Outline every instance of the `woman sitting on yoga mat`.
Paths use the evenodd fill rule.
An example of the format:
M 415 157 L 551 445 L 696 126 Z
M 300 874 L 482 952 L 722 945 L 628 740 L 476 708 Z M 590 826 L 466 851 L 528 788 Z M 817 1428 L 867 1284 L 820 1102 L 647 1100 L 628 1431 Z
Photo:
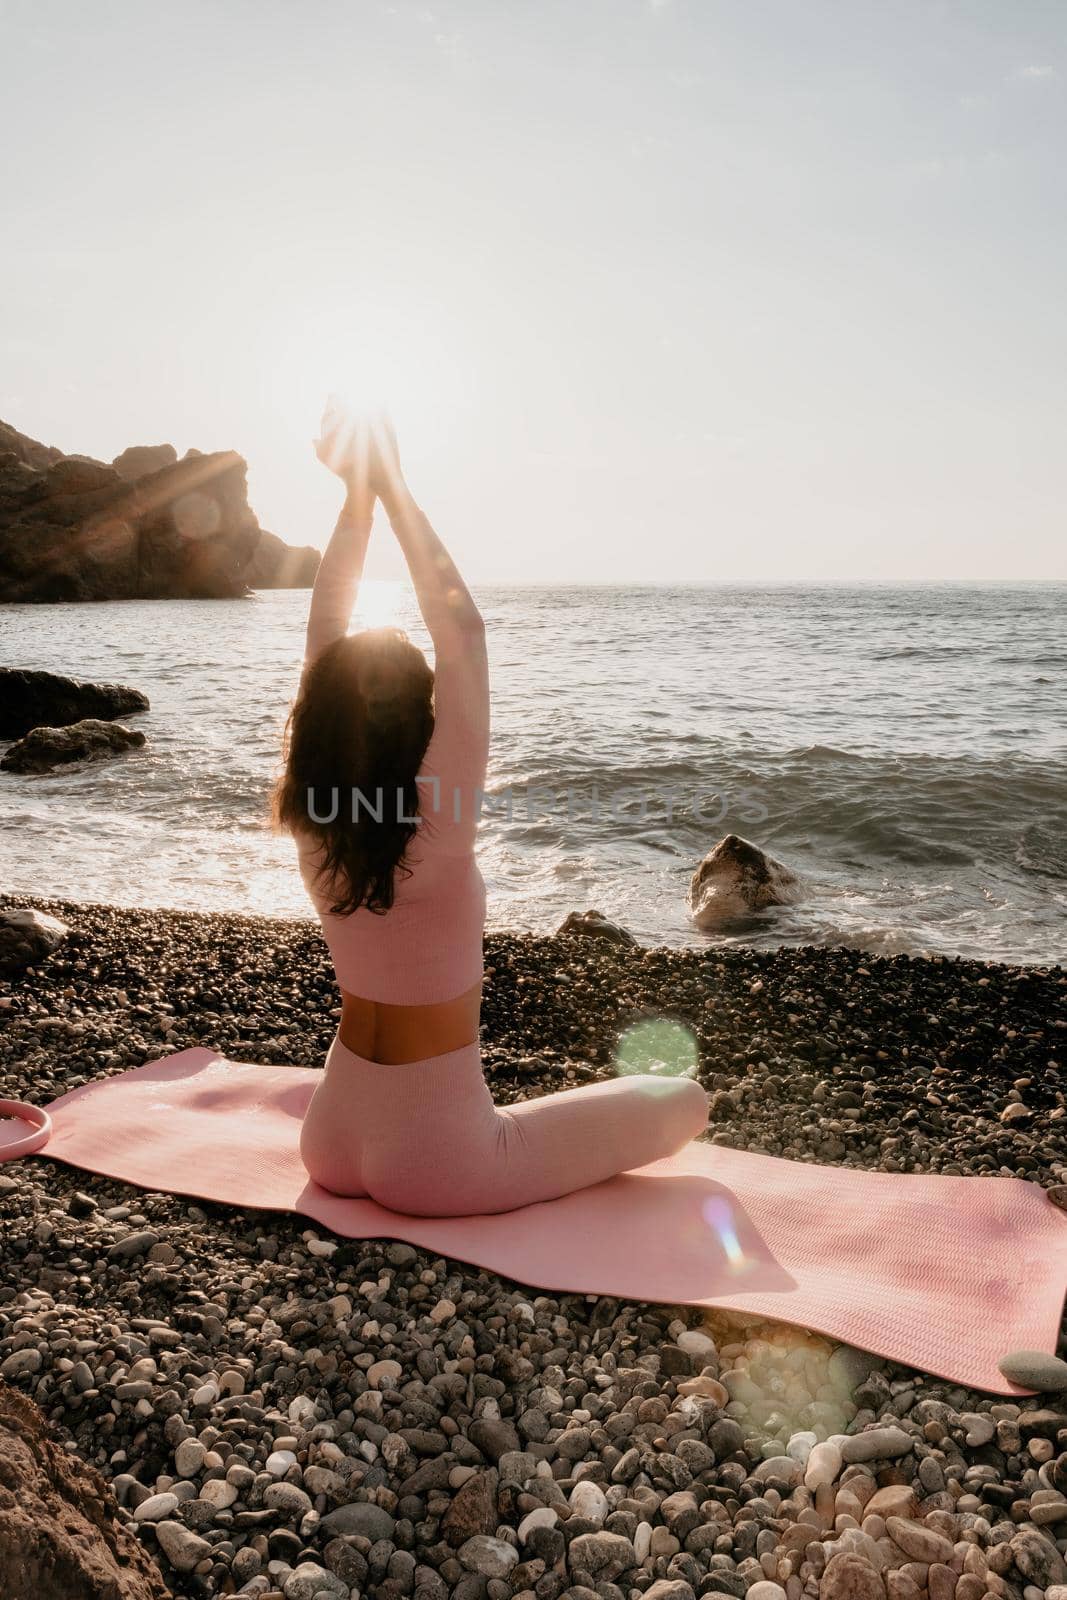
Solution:
M 484 884 L 475 860 L 475 838 L 489 750 L 489 684 L 484 623 L 461 575 L 405 485 L 391 429 L 357 425 L 328 410 L 316 453 L 345 482 L 346 500 L 313 588 L 303 676 L 288 728 L 286 766 L 276 791 L 276 817 L 296 839 L 302 875 L 319 915 L 341 991 L 342 1019 L 302 1127 L 301 1154 L 311 1178 L 334 1193 L 369 1196 L 390 1209 L 424 1216 L 502 1212 L 579 1189 L 675 1152 L 706 1128 L 707 1097 L 695 1081 L 633 1075 L 497 1109 L 483 1076 L 478 1039 L 483 968 Z M 347 634 L 368 543 L 376 497 L 383 504 L 406 560 L 435 654 L 435 669 L 401 631 L 387 627 Z

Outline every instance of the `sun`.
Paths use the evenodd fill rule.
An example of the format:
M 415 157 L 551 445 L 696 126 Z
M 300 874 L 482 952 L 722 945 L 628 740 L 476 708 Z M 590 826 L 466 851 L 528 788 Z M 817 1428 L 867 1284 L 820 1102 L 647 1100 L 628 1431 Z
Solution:
M 403 455 L 432 453 L 455 436 L 459 415 L 466 407 L 471 390 L 469 368 L 461 352 L 449 343 L 448 330 L 416 312 L 379 301 L 362 300 L 355 304 L 309 306 L 290 322 L 283 350 L 276 351 L 272 368 L 278 401 L 285 411 L 300 418 L 304 428 L 317 423 L 328 397 L 333 395 L 356 414 L 388 413 L 397 427 Z
M 362 628 L 396 627 L 401 621 L 405 586 L 399 581 L 383 579 L 365 579 L 360 586 L 354 620 L 355 627 Z

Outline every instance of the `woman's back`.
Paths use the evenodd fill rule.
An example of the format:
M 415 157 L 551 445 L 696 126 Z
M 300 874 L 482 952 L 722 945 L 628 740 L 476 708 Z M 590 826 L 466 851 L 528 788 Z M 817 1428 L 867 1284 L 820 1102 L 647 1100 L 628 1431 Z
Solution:
M 344 902 L 346 885 L 322 870 L 326 846 L 312 814 L 305 826 L 293 828 L 301 873 L 319 917 L 346 1007 L 361 1010 L 363 1036 L 368 1028 L 366 1006 L 425 1008 L 461 1001 L 460 1015 L 470 1016 L 469 995 L 481 990 L 485 887 L 473 854 L 488 760 L 489 689 L 485 631 L 477 608 L 425 518 L 405 492 L 386 504 L 407 558 L 421 610 L 434 645 L 433 730 L 415 780 L 419 818 L 392 875 L 392 904 L 386 909 L 332 910 Z M 309 615 L 305 671 L 347 632 L 370 530 L 370 511 L 354 514 L 350 534 L 341 523 L 319 567 Z M 357 828 L 374 829 L 389 809 L 393 823 L 412 821 L 411 803 L 395 784 L 383 786 L 371 770 L 351 792 L 338 788 L 329 797 L 330 809 Z M 411 1024 L 433 1020 L 425 1013 Z

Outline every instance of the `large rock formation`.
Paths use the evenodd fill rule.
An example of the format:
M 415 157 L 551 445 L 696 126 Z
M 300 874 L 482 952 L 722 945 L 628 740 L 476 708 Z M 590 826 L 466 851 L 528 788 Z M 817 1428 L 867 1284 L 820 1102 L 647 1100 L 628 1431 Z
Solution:
M 314 583 L 322 553 L 313 547 L 291 547 L 273 533 L 263 531 L 258 545 L 244 576 L 250 588 L 310 588 Z
M 0 423 L 0 601 L 50 601 L 138 598 L 224 598 L 247 594 L 254 574 L 256 586 L 311 583 L 317 563 L 304 551 L 296 552 L 261 529 L 247 499 L 246 462 L 234 452 L 188 452 L 180 461 L 170 445 L 131 447 L 107 464 L 83 456 L 65 455 Z
M 150 708 L 148 698 L 138 690 L 122 685 L 81 681 L 45 671 L 0 667 L 0 739 L 18 739 L 38 726 L 62 727 L 87 718 L 111 720 Z
M 88 718 L 63 727 L 37 727 L 10 746 L 0 760 L 0 770 L 23 774 L 41 774 L 69 764 L 105 759 L 144 745 L 147 739 L 142 731 L 130 729 L 117 722 Z
M 0 1382 L 0 1590 L 5 1600 L 172 1600 L 168 1588 L 136 1536 L 123 1523 L 113 1495 L 97 1471 L 79 1461 L 55 1441 L 45 1417 L 28 1398 Z

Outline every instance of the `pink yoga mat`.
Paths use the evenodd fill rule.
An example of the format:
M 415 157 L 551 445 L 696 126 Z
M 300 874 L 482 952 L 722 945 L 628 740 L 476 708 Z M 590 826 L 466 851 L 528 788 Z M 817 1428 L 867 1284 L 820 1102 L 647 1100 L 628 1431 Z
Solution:
M 1001 1377 L 997 1359 L 1015 1348 L 1055 1351 L 1067 1277 L 1067 1219 L 1035 1184 L 1016 1179 L 888 1174 L 794 1162 L 696 1142 L 676 1156 L 559 1199 L 492 1216 L 431 1219 L 392 1213 L 371 1200 L 339 1198 L 309 1181 L 298 1154 L 298 1131 L 318 1070 L 232 1062 L 205 1048 L 193 1048 L 75 1089 L 49 1105 L 54 1131 L 41 1154 L 142 1187 L 246 1207 L 299 1212 L 346 1238 L 396 1238 L 542 1288 L 759 1314 L 815 1331 L 954 1382 L 1002 1394 L 1030 1394 Z

